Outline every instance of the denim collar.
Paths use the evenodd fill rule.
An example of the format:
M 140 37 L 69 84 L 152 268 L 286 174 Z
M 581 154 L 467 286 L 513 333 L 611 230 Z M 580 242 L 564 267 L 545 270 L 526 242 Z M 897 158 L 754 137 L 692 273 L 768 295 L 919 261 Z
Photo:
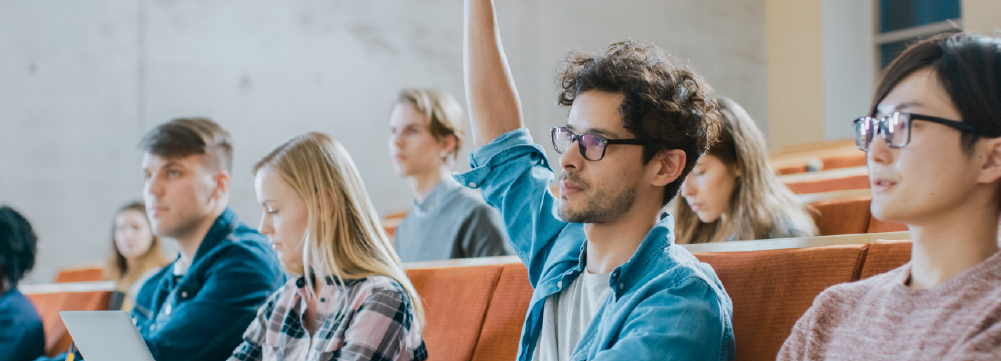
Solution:
M 660 214 L 660 219 L 657 223 L 647 234 L 631 258 L 625 263 L 619 266 L 613 273 L 612 281 L 614 290 L 620 295 L 631 288 L 644 272 L 651 260 L 661 256 L 664 251 L 674 243 L 674 237 L 672 230 L 674 227 L 674 218 L 668 213 L 664 212 Z M 614 283 L 619 283 L 619 287 L 615 287 Z
M 432 212 L 441 204 L 443 204 L 445 199 L 455 191 L 461 189 L 462 187 L 452 176 L 447 176 L 442 178 L 441 182 L 434 186 L 423 202 L 419 202 L 414 198 L 414 206 L 413 213 L 419 217 Z
M 189 267 L 199 260 L 201 256 L 208 252 L 219 244 L 225 239 L 230 237 L 235 229 L 240 225 L 235 214 L 228 206 L 221 215 L 219 215 L 212 226 L 206 234 L 195 255 L 190 261 Z

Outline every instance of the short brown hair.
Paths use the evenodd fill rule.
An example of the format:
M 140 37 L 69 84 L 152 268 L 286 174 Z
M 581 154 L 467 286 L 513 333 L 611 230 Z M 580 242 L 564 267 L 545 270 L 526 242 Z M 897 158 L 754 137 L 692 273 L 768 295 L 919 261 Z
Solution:
M 195 155 L 207 155 L 206 164 L 214 169 L 232 172 L 232 146 L 230 134 L 221 128 L 218 124 L 207 118 L 193 117 L 189 118 L 178 118 L 159 125 L 148 132 L 141 141 L 139 146 L 140 150 L 155 155 L 168 158 L 180 158 Z
M 678 192 L 685 178 L 715 138 L 721 125 L 719 109 L 712 89 L 705 79 L 676 58 L 665 53 L 655 45 L 630 40 L 611 44 L 603 55 L 592 56 L 581 51 L 572 51 L 567 57 L 557 78 L 559 105 L 570 107 L 579 94 L 592 90 L 624 94 L 624 100 L 619 109 L 624 118 L 622 126 L 639 139 L 644 141 L 644 164 L 648 163 L 659 152 L 671 149 L 682 149 L 686 155 L 686 164 L 680 176 L 674 181 L 666 186 L 662 204 L 666 205 Z
M 456 143 L 450 154 L 454 157 L 458 157 L 464 136 L 464 131 L 460 126 L 463 120 L 463 111 L 457 100 L 447 92 L 436 89 L 427 89 L 411 88 L 400 91 L 398 98 L 399 103 L 407 102 L 420 112 L 426 115 L 429 121 L 429 130 L 435 140 L 440 141 L 450 135 L 455 137 Z

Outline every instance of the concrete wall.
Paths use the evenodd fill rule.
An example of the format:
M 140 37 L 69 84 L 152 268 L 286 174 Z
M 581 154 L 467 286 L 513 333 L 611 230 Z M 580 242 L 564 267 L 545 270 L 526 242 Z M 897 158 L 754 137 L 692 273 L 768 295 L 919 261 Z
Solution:
M 380 212 L 408 209 L 411 197 L 405 182 L 394 175 L 388 157 L 385 123 L 395 91 L 404 86 L 435 86 L 451 92 L 463 101 L 461 62 L 462 1 L 206 0 L 0 1 L 0 125 L 0 201 L 18 208 L 32 220 L 41 239 L 38 265 L 26 282 L 51 282 L 58 267 L 99 262 L 109 252 L 111 212 L 123 203 L 141 197 L 140 155 L 135 149 L 138 139 L 152 126 L 178 116 L 211 116 L 236 138 L 232 205 L 243 220 L 255 226 L 260 216 L 253 194 L 250 164 L 287 138 L 308 131 L 322 131 L 339 138 L 354 157 Z M 533 135 L 548 148 L 548 127 L 565 123 L 566 110 L 555 106 L 553 79 L 555 65 L 572 46 L 597 52 L 609 41 L 631 38 L 653 42 L 689 61 L 709 79 L 719 93 L 738 100 L 767 129 L 763 0 L 677 1 L 518 0 L 497 2 L 502 33 Z M 463 160 L 456 169 L 469 169 Z
M 821 0 L 766 0 L 767 89 L 769 113 L 769 148 L 776 149 L 790 145 L 820 141 L 823 139 L 823 68 L 821 48 Z
M 963 29 L 968 32 L 997 37 L 1001 35 L 1001 2 L 994 0 L 962 0 L 961 7 L 961 15 L 963 22 Z
M 866 115 L 874 89 L 876 72 L 874 35 L 875 31 L 875 0 L 822 0 L 821 5 L 821 51 L 823 83 L 823 140 L 853 138 L 851 120 Z

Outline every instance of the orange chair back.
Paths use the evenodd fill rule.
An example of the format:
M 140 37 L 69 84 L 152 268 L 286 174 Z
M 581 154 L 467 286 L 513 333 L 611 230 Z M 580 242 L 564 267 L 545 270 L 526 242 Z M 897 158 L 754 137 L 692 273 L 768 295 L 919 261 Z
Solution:
M 474 352 L 472 360 L 477 361 L 508 361 L 517 359 L 518 347 L 522 329 L 531 298 L 533 290 L 530 284 L 526 267 L 520 263 L 505 264 L 485 317 L 482 330 Z
M 786 183 L 786 185 L 794 194 L 801 194 L 818 193 L 842 190 L 861 189 L 865 189 L 870 187 L 869 179 L 868 175 L 854 175 L 841 178 L 810 180 Z
M 427 324 L 423 334 L 430 360 L 437 361 L 451 360 L 464 361 L 471 359 L 478 338 L 483 325 L 486 312 L 503 269 L 503 264 L 483 266 L 413 269 L 405 270 L 423 302 Z
M 840 156 L 834 156 L 822 158 L 824 170 L 855 167 L 862 166 L 866 166 L 866 153 L 858 151 L 858 154 L 854 155 Z
M 862 279 L 868 278 L 895 269 L 905 264 L 910 261 L 912 244 L 910 240 L 894 241 L 878 240 L 870 246 L 860 277 Z
M 107 310 L 113 291 L 107 290 L 105 291 L 73 292 L 39 293 L 25 295 L 35 306 L 42 320 L 45 333 L 45 354 L 50 358 L 68 350 L 72 340 L 58 312 L 65 311 L 90 311 Z
M 831 286 L 856 280 L 860 272 L 868 245 L 845 245 L 824 247 L 721 253 L 699 253 L 694 256 L 711 265 L 722 282 L 733 303 L 734 310 L 733 327 L 736 340 L 736 360 L 774 360 L 785 340 L 790 334 L 794 324 L 812 304 L 813 300 L 825 289 Z
M 81 282 L 95 282 L 104 280 L 104 267 L 80 267 L 78 268 L 69 268 L 61 269 L 57 274 L 55 282 L 58 283 Z
M 813 214 L 815 223 L 821 236 L 848 234 L 857 234 L 866 233 L 869 228 L 870 218 L 870 196 L 841 199 L 837 199 L 817 202 L 809 204 L 817 211 Z

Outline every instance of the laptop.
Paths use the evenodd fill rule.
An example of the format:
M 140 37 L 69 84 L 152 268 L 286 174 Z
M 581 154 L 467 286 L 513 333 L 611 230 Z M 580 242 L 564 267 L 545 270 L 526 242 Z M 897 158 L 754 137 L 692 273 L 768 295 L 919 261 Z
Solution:
M 76 346 L 86 361 L 155 361 L 128 313 L 124 311 L 61 311 L 60 315 Z

